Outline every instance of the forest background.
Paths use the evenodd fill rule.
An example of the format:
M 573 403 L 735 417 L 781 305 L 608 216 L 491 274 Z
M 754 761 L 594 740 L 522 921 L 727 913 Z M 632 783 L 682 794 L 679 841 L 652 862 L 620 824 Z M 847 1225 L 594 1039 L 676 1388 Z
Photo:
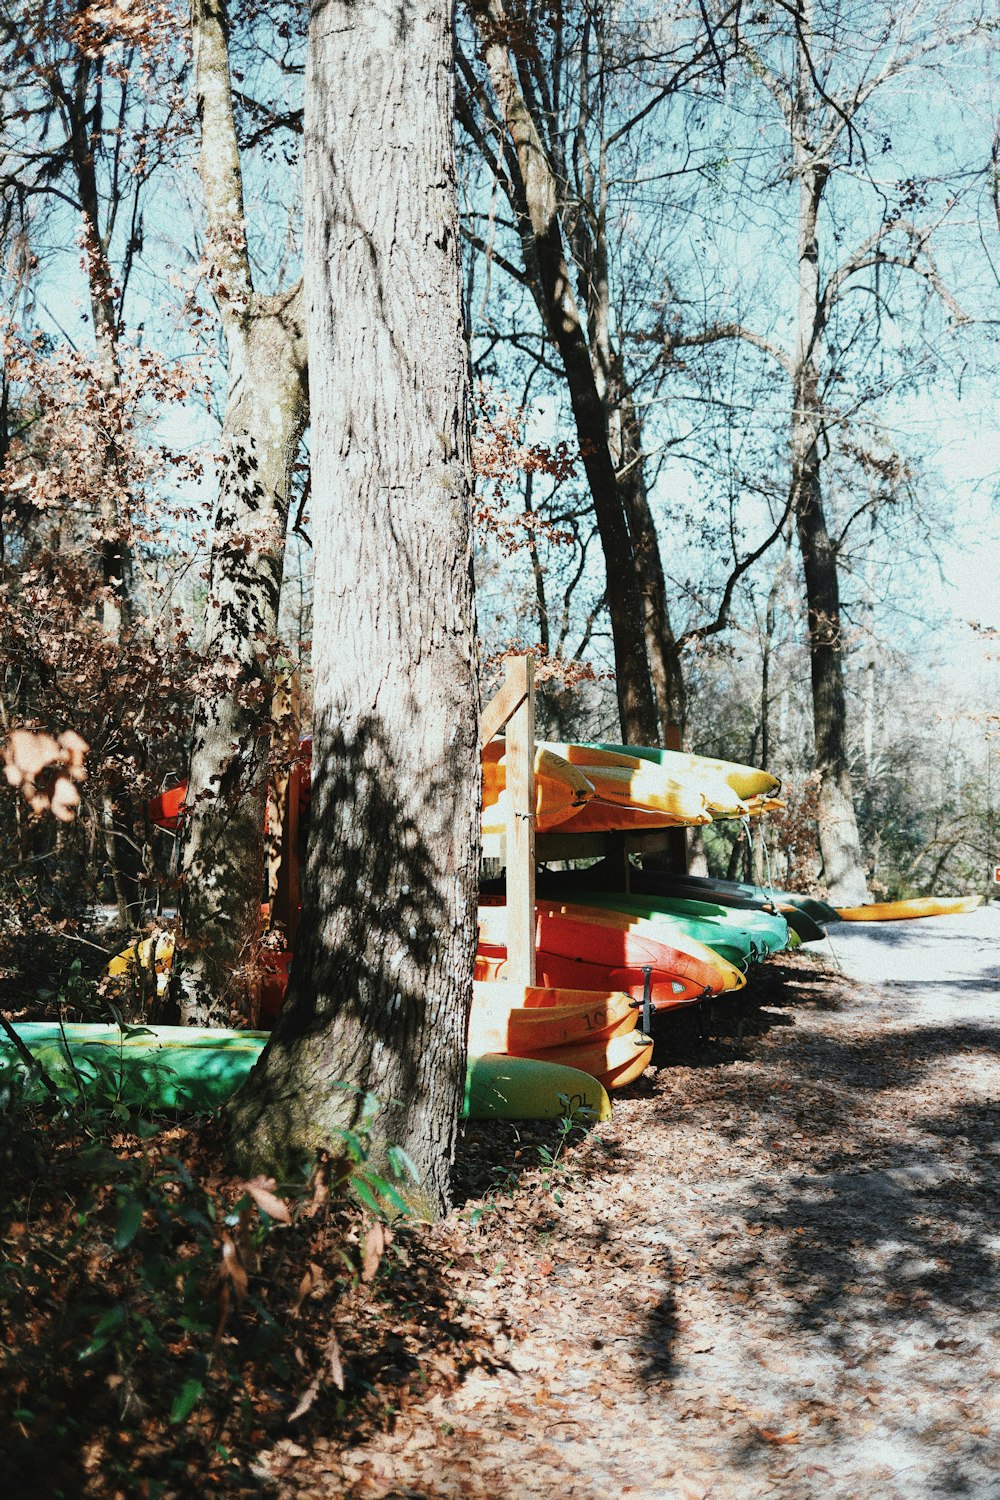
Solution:
M 977 5 L 498 6 L 477 3 L 457 15 L 458 134 L 466 312 L 474 377 L 478 611 L 485 682 L 511 648 L 536 654 L 541 729 L 563 738 L 661 740 L 672 724 L 698 752 L 765 764 L 783 778 L 791 803 L 769 833 L 776 878 L 807 887 L 831 882 L 816 822 L 825 783 L 809 665 L 826 617 L 807 597 L 796 486 L 822 478 L 825 536 L 840 597 L 831 653 L 846 696 L 835 713 L 870 893 L 986 889 L 997 857 L 996 590 L 995 342 L 999 232 L 994 25 Z M 312 581 L 308 434 L 299 315 L 304 7 L 247 3 L 221 7 L 160 4 L 4 6 L 1 516 L 4 723 L 77 729 L 91 745 L 91 777 L 73 830 L 33 822 L 12 798 L 3 807 L 10 928 L 110 898 L 130 925 L 176 899 L 177 879 L 218 836 L 210 806 L 231 808 L 239 779 L 285 772 L 296 748 L 270 686 L 298 669 L 308 728 Z M 205 827 L 168 849 L 143 816 L 144 799 L 189 773 L 192 721 L 207 764 L 192 780 Z M 750 871 L 752 852 L 737 827 L 714 825 L 691 861 L 720 874 Z M 240 459 L 273 426 L 276 457 L 262 514 Z M 815 323 L 804 336 L 804 263 L 816 266 Z M 811 252 L 803 253 L 804 183 L 816 208 Z M 799 384 L 804 348 L 813 364 L 808 402 Z M 797 442 L 816 473 L 796 472 Z
M 790 807 L 771 820 L 764 876 L 843 897 L 989 888 L 997 851 L 996 330 L 1000 196 L 993 13 L 969 0 L 887 6 L 863 0 L 592 4 L 466 0 L 451 25 L 445 6 L 314 0 L 310 84 L 304 83 L 307 7 L 284 0 L 0 0 L 0 494 L 0 715 L 4 732 L 46 731 L 69 773 L 47 798 L 30 780 L 1 801 L 0 1022 L 37 1018 L 254 1023 L 259 987 L 264 846 L 280 836 L 277 798 L 265 829 L 267 784 L 287 782 L 314 717 L 317 773 L 301 942 L 264 1060 L 219 1121 L 152 1118 L 119 1075 L 19 1111 L 5 1083 L 4 1278 L 19 1486 L 82 1494 L 81 1470 L 160 1479 L 163 1462 L 237 1468 L 322 1398 L 353 1422 L 337 1328 L 363 1381 L 371 1344 L 397 1342 L 381 1291 L 427 1313 L 420 1351 L 453 1319 L 411 1237 L 383 1223 L 384 1204 L 445 1212 L 461 1097 L 478 872 L 478 732 L 466 502 L 467 466 L 475 469 L 476 576 L 483 692 L 510 649 L 536 656 L 540 727 L 560 737 L 668 743 L 768 766 L 784 779 Z M 131 990 L 106 976 L 107 958 L 155 924 L 178 936 L 166 994 L 145 970 Z M 736 824 L 714 824 L 687 848 L 692 866 L 735 875 L 762 855 Z M 468 466 L 450 148 L 457 139 L 464 310 L 471 354 L 474 439 Z M 152 825 L 146 799 L 187 778 L 187 814 L 176 834 Z M 409 1159 L 424 1201 L 408 1205 L 382 1171 Z

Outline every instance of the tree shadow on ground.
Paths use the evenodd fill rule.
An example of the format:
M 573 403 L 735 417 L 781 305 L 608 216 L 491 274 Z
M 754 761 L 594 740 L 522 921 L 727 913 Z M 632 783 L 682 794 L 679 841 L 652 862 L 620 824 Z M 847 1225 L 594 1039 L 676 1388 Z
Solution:
M 853 983 L 820 968 L 810 956 L 791 961 L 772 960 L 751 969 L 745 988 L 706 1000 L 698 1007 L 683 1007 L 662 1012 L 655 1018 L 653 1066 L 660 1068 L 675 1066 L 713 1068 L 732 1063 L 736 1055 L 749 1056 L 745 1040 L 795 1025 L 795 1012 L 802 1010 L 838 1012 L 848 1003 L 844 987 Z
M 716 1193 L 702 1211 L 735 1228 L 731 1251 L 716 1269 L 720 1303 L 766 1305 L 773 1338 L 820 1340 L 834 1358 L 877 1335 L 924 1340 L 923 1348 L 953 1334 L 956 1320 L 981 1312 L 993 1300 L 999 1263 L 994 1209 L 1000 1182 L 1000 1110 L 995 1103 L 1000 1059 L 1000 1026 L 970 1020 L 900 1028 L 882 1025 L 877 1012 L 831 1034 L 812 1027 L 785 1032 L 754 1065 L 725 1075 L 723 1100 L 711 1073 L 726 1059 L 678 1055 L 672 1063 L 687 1081 L 676 1091 L 667 1068 L 659 1118 L 682 1130 L 701 1123 L 738 1154 L 749 1131 L 773 1159 L 773 1172 L 739 1175 L 737 1154 L 730 1192 Z M 803 1004 L 836 1011 L 837 1004 L 773 970 L 766 985 L 780 981 L 786 994 L 768 993 L 768 1004 L 792 1016 Z M 770 1029 L 749 988 L 740 1004 Z M 659 1378 L 651 1365 L 645 1378 Z

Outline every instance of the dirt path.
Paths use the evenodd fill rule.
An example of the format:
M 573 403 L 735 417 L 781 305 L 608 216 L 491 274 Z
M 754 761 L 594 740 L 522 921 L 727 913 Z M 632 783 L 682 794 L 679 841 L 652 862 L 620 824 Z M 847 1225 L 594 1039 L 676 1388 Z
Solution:
M 388 1433 L 343 1453 L 318 1438 L 275 1449 L 264 1466 L 283 1494 L 424 1497 L 603 1497 L 615 1492 L 661 1500 L 828 1496 L 910 1500 L 942 1495 L 1000 1497 L 1000 1310 L 997 1298 L 1000 1053 L 1000 907 L 968 917 L 834 931 L 833 947 L 850 979 L 803 958 L 773 971 L 707 1047 L 673 1033 L 657 1051 L 664 1065 L 616 1108 L 615 1119 L 572 1152 L 557 1203 L 538 1176 L 490 1199 L 476 1227 L 468 1208 L 444 1233 L 465 1315 L 493 1337 L 493 1366 L 473 1371 L 452 1392 L 413 1402 Z

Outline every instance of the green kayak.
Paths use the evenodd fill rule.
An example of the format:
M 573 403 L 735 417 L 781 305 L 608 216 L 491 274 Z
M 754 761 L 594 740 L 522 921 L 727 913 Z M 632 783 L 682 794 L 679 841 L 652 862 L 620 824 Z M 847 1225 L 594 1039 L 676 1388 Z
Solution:
M 18 1023 L 15 1028 L 22 1042 L 61 1089 L 100 1090 L 108 1100 L 123 1094 L 131 1105 L 165 1109 L 211 1110 L 231 1096 L 248 1075 L 265 1047 L 270 1033 L 163 1026 L 122 1031 L 115 1025 Z M 468 1059 L 463 1114 L 470 1118 L 531 1119 L 559 1118 L 585 1108 L 597 1119 L 610 1119 L 611 1107 L 606 1089 L 589 1074 L 560 1064 L 489 1054 Z M 0 1085 L 11 1070 L 26 1075 L 27 1068 L 10 1039 L 0 1032 Z M 35 1096 L 42 1092 L 42 1084 L 32 1076 L 26 1084 Z
M 672 895 L 633 891 L 626 895 L 599 895 L 598 903 L 603 904 L 605 900 L 624 901 L 641 904 L 641 913 L 704 923 L 725 935 L 729 932 L 746 933 L 757 956 L 769 954 L 788 946 L 788 925 L 783 916 L 750 909 L 739 910 L 717 903 Z
M 735 883 L 653 870 L 635 870 L 631 879 L 632 888 L 641 894 L 652 894 L 706 902 L 742 912 L 749 910 L 773 914 L 777 903 L 780 907 L 780 914 L 801 942 L 822 941 L 826 936 L 824 928 L 810 915 L 789 900 L 786 893 L 775 892 L 774 904 L 767 889 L 748 885 L 741 889 Z M 810 901 L 809 897 L 796 897 L 800 901 Z
M 756 911 L 773 916 L 776 904 L 780 906 L 780 914 L 801 942 L 821 941 L 827 936 L 822 922 L 833 918 L 812 916 L 802 908 L 807 904 L 820 914 L 831 910 L 826 904 L 807 897 L 776 891 L 774 903 L 767 889 L 751 885 L 652 869 L 633 868 L 630 875 L 631 891 L 641 896 L 666 897 L 705 902 L 717 907 L 740 912 Z M 604 860 L 583 869 L 559 872 L 558 876 L 541 871 L 538 876 L 538 891 L 543 894 L 558 892 L 563 900 L 589 901 L 592 891 L 604 892 L 613 887 L 616 879 L 620 877 L 620 866 L 612 867 L 609 861 Z

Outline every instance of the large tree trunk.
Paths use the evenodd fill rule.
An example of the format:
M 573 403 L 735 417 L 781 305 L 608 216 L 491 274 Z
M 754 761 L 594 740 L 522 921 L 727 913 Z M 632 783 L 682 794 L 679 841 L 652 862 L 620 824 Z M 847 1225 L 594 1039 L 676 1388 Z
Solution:
M 329 0 L 313 9 L 307 75 L 305 186 L 316 563 L 313 800 L 302 918 L 288 997 L 265 1055 L 231 1108 L 235 1141 L 248 1161 L 282 1166 L 362 1125 L 368 1093 L 382 1103 L 375 1134 L 377 1160 L 388 1142 L 403 1147 L 421 1174 L 419 1201 L 431 1211 L 445 1207 L 462 1090 L 475 941 L 479 848 L 479 758 L 466 397 L 467 363 L 459 290 L 450 10 L 441 0 L 424 0 L 401 11 L 393 0 Z
M 213 289 L 227 348 L 227 392 L 203 641 L 207 670 L 195 713 L 181 860 L 180 933 L 171 980 L 170 1009 L 191 1025 L 226 1019 L 245 998 L 252 980 L 247 971 L 259 929 L 263 882 L 268 737 L 265 728 L 270 709 L 292 464 L 307 417 L 306 350 L 301 284 L 281 295 L 261 296 L 254 289 L 247 250 L 240 161 L 232 104 L 225 0 L 191 0 L 195 96 L 201 128 L 199 171 L 204 193 Z
M 855 814 L 846 740 L 846 707 L 843 680 L 843 639 L 836 554 L 828 531 L 822 504 L 818 465 L 808 462 L 798 476 L 795 515 L 806 585 L 815 749 L 814 764 L 820 775 L 817 810 L 818 831 L 826 884 L 833 902 L 843 905 L 860 904 L 869 899 Z
M 687 701 L 682 662 L 671 625 L 665 578 L 657 531 L 649 501 L 642 445 L 642 425 L 630 393 L 626 390 L 619 395 L 612 435 L 616 424 L 620 429 L 619 484 L 630 528 L 634 566 L 641 598 L 647 659 L 659 717 L 659 743 L 669 747 L 675 734 L 683 741 L 686 724 Z
M 832 900 L 840 904 L 860 904 L 868 899 L 850 777 L 843 677 L 843 636 L 839 596 L 838 557 L 827 527 L 822 495 L 822 401 L 820 371 L 826 313 L 820 278 L 818 227 L 819 211 L 830 168 L 817 157 L 810 144 L 816 127 L 816 103 L 811 61 L 807 52 L 812 32 L 812 0 L 800 0 L 796 86 L 791 132 L 799 175 L 798 262 L 798 304 L 795 359 L 792 372 L 791 471 L 791 502 L 804 569 L 810 654 L 816 770 L 820 773 L 817 820 L 825 881 Z
M 820 775 L 817 827 L 823 859 L 823 875 L 832 900 L 849 907 L 868 899 L 847 752 L 847 707 L 844 698 L 844 640 L 837 555 L 823 511 L 822 459 L 820 455 L 823 421 L 819 374 L 825 319 L 820 283 L 818 221 L 828 169 L 808 152 L 811 88 L 810 62 L 799 47 L 798 130 L 793 130 L 799 161 L 799 303 L 792 389 L 792 503 L 805 577 L 813 702 L 814 762 Z

